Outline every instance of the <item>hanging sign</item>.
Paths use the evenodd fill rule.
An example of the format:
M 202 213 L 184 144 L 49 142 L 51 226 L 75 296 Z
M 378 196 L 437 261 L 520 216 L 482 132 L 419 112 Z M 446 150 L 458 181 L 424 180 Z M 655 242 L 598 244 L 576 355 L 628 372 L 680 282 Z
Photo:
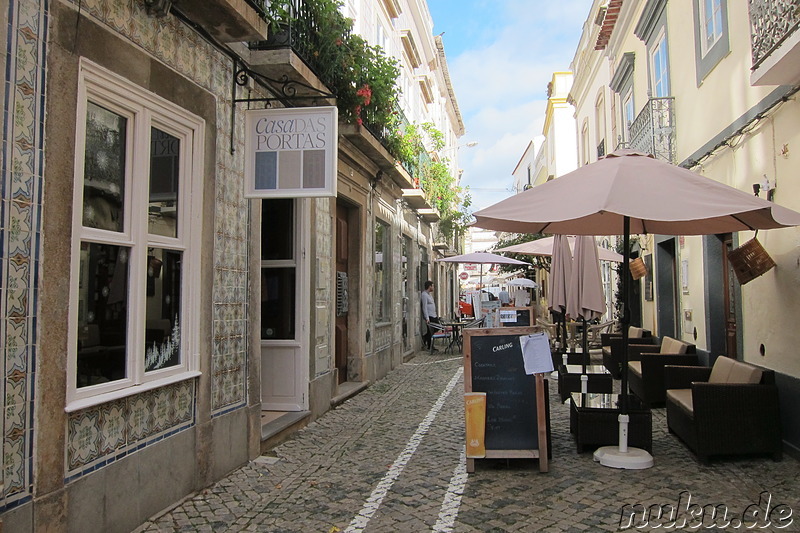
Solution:
M 254 198 L 336 197 L 336 168 L 338 144 L 338 118 L 336 106 L 247 110 L 245 116 L 245 197 Z

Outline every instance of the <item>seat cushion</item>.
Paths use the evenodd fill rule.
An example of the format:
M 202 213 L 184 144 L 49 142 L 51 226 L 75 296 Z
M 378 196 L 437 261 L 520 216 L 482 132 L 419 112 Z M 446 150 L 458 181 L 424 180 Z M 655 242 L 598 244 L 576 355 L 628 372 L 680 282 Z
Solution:
M 691 415 L 693 415 L 693 406 L 692 393 L 691 389 L 669 389 L 667 392 L 667 401 L 679 406 L 686 412 Z
M 633 372 L 636 376 L 640 377 L 642 376 L 642 372 L 641 361 L 632 361 L 628 362 L 628 367 L 629 371 Z
M 660 353 L 665 354 L 685 354 L 689 346 L 689 344 L 679 340 L 669 337 L 665 336 L 662 340 L 661 346 Z
M 642 338 L 643 336 L 644 330 L 645 329 L 631 326 L 629 328 L 629 338 Z

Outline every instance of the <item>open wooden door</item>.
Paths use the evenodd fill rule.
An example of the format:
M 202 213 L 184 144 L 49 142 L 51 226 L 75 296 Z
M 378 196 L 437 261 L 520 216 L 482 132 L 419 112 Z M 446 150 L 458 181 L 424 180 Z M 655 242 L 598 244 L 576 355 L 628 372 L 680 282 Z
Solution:
M 338 377 L 338 384 L 347 381 L 348 368 L 347 368 L 349 340 L 348 335 L 349 291 L 349 241 L 348 237 L 349 231 L 348 219 L 349 211 L 347 207 L 337 201 L 336 222 L 336 244 L 335 248 L 336 266 L 336 306 L 335 329 L 335 366 Z

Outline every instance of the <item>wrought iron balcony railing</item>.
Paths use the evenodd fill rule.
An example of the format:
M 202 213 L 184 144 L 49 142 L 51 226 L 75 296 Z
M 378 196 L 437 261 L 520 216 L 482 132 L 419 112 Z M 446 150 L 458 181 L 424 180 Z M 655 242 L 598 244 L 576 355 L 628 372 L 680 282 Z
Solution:
M 603 157 L 606 155 L 605 140 L 604 138 L 598 145 L 597 148 L 597 155 L 598 159 Z
M 800 28 L 800 0 L 749 0 L 749 7 L 751 30 L 752 68 L 754 70 L 791 35 Z
M 263 20 L 268 20 L 267 9 L 269 4 L 269 0 L 245 0 L 245 2 L 253 8 Z
M 675 129 L 673 105 L 675 97 L 650 98 L 644 108 L 630 126 L 630 135 L 629 148 L 651 154 L 657 158 L 675 164 Z

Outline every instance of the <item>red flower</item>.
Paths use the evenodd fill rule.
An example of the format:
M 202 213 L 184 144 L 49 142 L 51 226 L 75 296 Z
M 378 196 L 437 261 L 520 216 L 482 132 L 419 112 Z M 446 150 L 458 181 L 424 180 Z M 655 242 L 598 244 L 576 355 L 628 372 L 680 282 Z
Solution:
M 336 47 L 337 46 L 341 46 L 343 43 L 342 39 L 338 38 L 337 38 L 335 42 Z
M 372 92 L 370 86 L 366 84 L 355 93 L 359 96 L 362 97 L 364 105 L 369 105 L 371 101 Z
M 359 116 L 356 120 L 356 122 L 359 126 L 363 125 L 363 121 Z

